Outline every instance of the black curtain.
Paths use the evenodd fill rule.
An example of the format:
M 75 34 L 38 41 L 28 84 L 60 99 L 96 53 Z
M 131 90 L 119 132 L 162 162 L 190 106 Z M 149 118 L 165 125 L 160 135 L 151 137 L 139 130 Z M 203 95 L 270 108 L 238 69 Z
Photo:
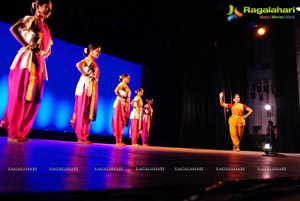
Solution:
M 149 138 L 149 145 L 175 147 L 179 146 L 180 124 L 181 119 L 182 91 L 182 63 L 181 48 L 173 48 L 167 47 L 161 51 L 154 52 L 148 64 L 152 67 L 144 66 L 143 75 L 143 80 L 148 80 L 143 83 L 143 87 L 145 88 L 145 93 L 143 97 L 144 101 L 148 97 L 153 97 L 154 101 L 153 106 L 152 104 L 154 110 L 153 115 L 151 134 Z
M 299 130 L 299 103 L 298 82 L 297 73 L 296 50 L 295 36 L 294 25 L 294 21 L 290 20 L 278 21 L 277 20 L 272 23 L 272 42 L 274 61 L 275 87 L 277 107 L 277 123 L 279 134 L 279 147 L 280 151 L 285 152 L 300 152 L 300 148 L 299 143 L 300 139 Z
M 209 11 L 210 17 L 206 24 L 202 21 L 207 18 L 207 13 L 192 12 L 195 8 L 190 8 L 190 12 L 184 17 L 185 23 L 183 28 L 183 45 L 181 51 L 176 53 L 167 51 L 161 55 L 157 55 L 152 59 L 154 61 L 150 70 L 151 76 L 149 85 L 149 91 L 154 97 L 154 118 L 152 134 L 150 141 L 155 145 L 188 147 L 203 148 L 232 149 L 228 126 L 228 114 L 219 104 L 219 93 L 224 90 L 226 101 L 231 101 L 233 93 L 239 93 L 242 101 L 246 99 L 248 83 L 247 80 L 246 69 L 250 59 L 249 40 L 248 36 L 244 31 L 245 28 L 243 23 L 239 22 L 229 24 L 224 16 L 215 12 L 215 7 Z M 248 133 L 245 132 L 243 143 L 245 143 L 244 147 L 247 147 L 247 137 Z
M 228 125 L 228 119 L 230 112 L 219 106 L 219 93 L 224 90 L 226 102 L 231 102 L 234 94 L 238 93 L 241 98 L 241 102 L 247 105 L 248 95 L 251 88 L 247 75 L 247 68 L 255 62 L 253 58 L 253 31 L 249 29 L 249 25 L 243 19 L 228 23 L 223 15 L 213 13 L 214 9 L 209 10 L 210 18 L 203 24 L 208 15 L 200 13 L 193 8 L 189 8 L 189 12 L 183 18 L 184 24 L 182 30 L 183 45 L 177 50 L 168 50 L 152 57 L 153 59 L 149 64 L 149 92 L 154 98 L 154 117 L 152 135 L 150 139 L 150 144 L 162 146 L 172 146 L 219 149 L 232 149 Z M 281 151 L 288 151 L 297 152 L 300 148 L 298 144 L 300 136 L 298 131 L 299 111 L 299 96 L 298 91 L 296 57 L 294 33 L 292 22 L 286 20 L 281 22 L 277 21 L 272 26 L 272 45 L 274 61 L 276 101 L 278 105 L 278 126 L 280 134 L 280 143 Z M 246 124 L 245 132 L 241 144 L 241 150 L 250 150 L 254 147 L 248 131 L 248 124 Z
M 224 149 L 232 149 L 231 139 L 229 135 L 228 120 L 230 112 L 221 107 L 219 103 L 219 93 L 224 90 L 226 103 L 232 102 L 233 94 L 238 93 L 241 97 L 241 101 L 246 100 L 248 87 L 247 74 L 247 66 L 251 60 L 251 49 L 249 49 L 249 43 L 251 39 L 245 29 L 244 24 L 237 22 L 232 24 L 226 23 L 213 23 L 206 29 L 211 31 L 208 33 L 200 33 L 195 30 L 189 31 L 190 35 L 187 38 L 188 49 L 193 49 L 198 51 L 189 53 L 186 60 L 190 62 L 184 71 L 184 85 L 180 144 L 184 147 L 194 147 Z M 245 149 L 250 149 L 250 138 L 246 128 L 242 144 Z

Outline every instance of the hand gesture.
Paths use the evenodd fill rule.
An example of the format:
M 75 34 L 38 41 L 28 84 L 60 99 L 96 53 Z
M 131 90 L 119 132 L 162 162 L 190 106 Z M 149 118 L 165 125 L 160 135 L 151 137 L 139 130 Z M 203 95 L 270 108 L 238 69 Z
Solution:
M 224 94 L 223 92 L 220 92 L 219 95 L 220 98 L 223 98 Z

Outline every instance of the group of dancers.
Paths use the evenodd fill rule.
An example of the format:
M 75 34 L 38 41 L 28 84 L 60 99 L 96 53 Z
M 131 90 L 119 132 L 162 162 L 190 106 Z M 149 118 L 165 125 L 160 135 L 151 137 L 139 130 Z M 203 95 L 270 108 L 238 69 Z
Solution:
M 152 122 L 153 110 L 152 106 L 153 102 L 153 98 L 146 99 L 146 103 L 144 106 L 142 97 L 144 93 L 143 88 L 139 88 L 135 90 L 136 96 L 130 101 L 131 94 L 131 90 L 128 86 L 130 79 L 130 75 L 126 73 L 119 76 L 120 82 L 115 89 L 116 98 L 113 105 L 114 110 L 113 114 L 112 123 L 112 128 L 116 141 L 116 145 L 123 146 L 126 144 L 122 142 L 122 138 L 125 126 L 130 126 L 129 131 L 131 142 L 133 146 L 139 146 L 138 141 L 139 136 L 143 137 L 142 138 L 142 144 L 146 146 L 148 145 L 149 136 L 151 128 Z M 130 111 L 131 106 L 133 109 Z
M 10 72 L 8 78 L 8 98 L 6 110 L 0 124 L 1 127 L 7 130 L 9 142 L 28 142 L 27 134 L 29 134 L 36 116 L 43 95 L 44 87 L 44 81 L 48 80 L 48 75 L 45 61 L 51 53 L 51 47 L 53 43 L 50 30 L 45 21 L 52 13 L 52 0 L 35 0 L 31 6 L 31 15 L 27 15 L 19 20 L 10 27 L 10 32 L 18 42 L 22 45 L 14 59 L 10 67 Z M 136 90 L 136 96 L 131 100 L 131 91 L 127 84 L 130 82 L 130 75 L 126 73 L 119 76 L 120 82 L 115 89 L 116 98 L 113 107 L 112 129 L 115 137 L 116 145 L 121 146 L 126 145 L 122 141 L 125 126 L 130 126 L 129 132 L 131 140 L 133 146 L 140 146 L 137 142 L 140 135 L 142 138 L 142 145 L 148 145 L 152 121 L 153 107 L 152 109 L 153 98 L 148 98 L 144 106 L 142 98 L 144 91 L 142 88 Z M 76 68 L 80 71 L 81 75 L 76 85 L 75 96 L 74 110 L 70 120 L 70 123 L 76 135 L 78 144 L 93 144 L 88 139 L 91 122 L 96 120 L 97 107 L 98 101 L 98 82 L 100 75 L 100 69 L 95 60 L 100 56 L 101 50 L 101 46 L 95 43 L 91 43 L 83 50 L 84 58 L 76 63 Z

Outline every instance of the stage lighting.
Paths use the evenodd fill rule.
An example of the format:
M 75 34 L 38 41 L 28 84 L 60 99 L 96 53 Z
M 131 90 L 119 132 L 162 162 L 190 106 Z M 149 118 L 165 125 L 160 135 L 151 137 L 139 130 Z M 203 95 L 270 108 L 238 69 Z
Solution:
M 270 143 L 266 143 L 264 146 L 264 151 L 266 155 L 269 155 L 271 153 L 272 149 L 272 147 Z
M 265 27 L 261 27 L 257 29 L 257 34 L 260 36 L 265 35 L 267 30 L 266 29 Z
M 268 104 L 265 105 L 265 110 L 270 111 L 272 108 L 272 106 Z
M 255 35 L 257 39 L 260 38 L 262 39 L 266 37 L 267 36 L 269 31 L 267 30 L 269 29 L 268 26 L 264 25 L 256 25 L 255 27 L 256 31 L 255 29 Z

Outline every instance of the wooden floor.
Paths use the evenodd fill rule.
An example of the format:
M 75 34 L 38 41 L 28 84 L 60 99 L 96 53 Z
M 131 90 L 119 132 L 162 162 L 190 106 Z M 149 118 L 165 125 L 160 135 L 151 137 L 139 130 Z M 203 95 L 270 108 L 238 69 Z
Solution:
M 197 190 L 201 195 L 217 185 L 235 182 L 239 183 L 252 181 L 295 180 L 299 182 L 300 170 L 300 154 L 288 153 L 272 154 L 267 156 L 261 151 L 247 151 L 235 152 L 227 150 L 218 150 L 164 147 L 151 146 L 147 147 L 142 146 L 136 147 L 129 145 L 121 147 L 110 144 L 95 143 L 91 145 L 84 145 L 71 141 L 33 139 L 25 143 L 19 143 L 7 142 L 7 137 L 0 137 L 0 156 L 1 160 L 0 173 L 0 192 L 2 196 L 9 198 L 20 198 L 30 196 L 31 200 L 54 200 L 65 200 L 70 199 L 80 193 L 90 200 L 97 195 L 102 196 L 102 200 L 133 200 L 134 197 L 143 196 L 143 200 L 189 200 L 181 199 L 183 195 L 178 192 L 185 192 L 184 196 L 188 196 L 193 191 Z

